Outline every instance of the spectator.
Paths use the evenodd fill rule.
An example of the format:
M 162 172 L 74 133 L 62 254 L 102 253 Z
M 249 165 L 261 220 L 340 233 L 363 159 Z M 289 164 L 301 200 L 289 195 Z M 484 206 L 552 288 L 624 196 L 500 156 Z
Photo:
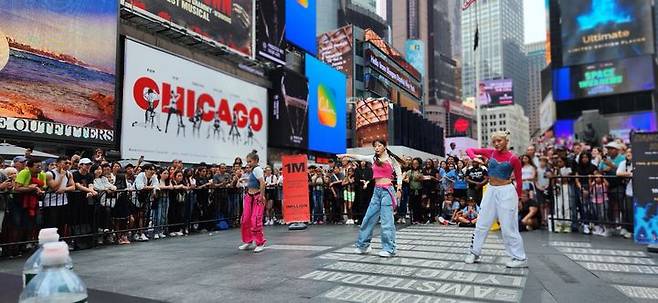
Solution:
M 27 161 L 27 158 L 23 156 L 17 156 L 13 158 L 12 166 L 19 172 L 21 172 L 24 168 L 25 170 L 25 165 Z
M 24 169 L 19 172 L 16 176 L 14 190 L 18 193 L 22 194 L 20 197 L 21 206 L 25 212 L 23 219 L 23 237 L 20 239 L 33 240 L 36 238 L 36 222 L 39 204 L 38 201 L 44 194 L 47 187 L 47 176 L 42 170 L 41 162 L 38 160 L 34 158 L 27 160 Z
M 196 190 L 194 190 L 196 197 L 196 201 L 198 216 L 192 216 L 192 221 L 200 221 L 202 222 L 198 228 L 200 228 L 202 232 L 205 232 L 214 230 L 214 225 L 212 221 L 215 217 L 215 212 L 216 208 L 212 202 L 211 204 L 210 191 L 213 185 L 212 178 L 209 174 L 209 171 L 205 163 L 201 163 L 197 169 L 196 174 L 194 178 L 196 182 Z M 193 212 L 196 211 L 193 207 Z
M 356 185 L 354 172 L 354 168 L 350 166 L 347 170 L 347 174 L 342 182 L 343 192 L 344 206 L 343 213 L 347 213 L 346 217 L 345 224 L 349 225 L 353 225 L 354 223 L 352 211 L 353 204 L 355 199 L 355 187 Z
M 609 178 L 608 181 L 609 185 L 608 194 L 609 207 L 607 207 L 609 214 L 609 219 L 616 223 L 620 223 L 621 206 L 625 189 L 625 185 L 620 178 Z M 606 176 L 616 176 L 616 173 L 619 166 L 624 160 L 625 156 L 621 153 L 622 145 L 615 141 L 611 141 L 605 145 L 607 153 L 599 164 L 599 170 Z M 621 227 L 619 227 L 617 231 L 621 231 Z
M 76 153 L 71 158 L 71 163 L 72 161 L 71 167 L 71 171 L 72 173 L 78 170 L 79 168 L 79 163 L 81 159 L 81 157 L 80 155 Z
M 100 164 L 105 161 L 105 154 L 103 150 L 99 148 L 98 147 L 95 151 L 93 158 L 93 162 L 97 164 Z
M 447 156 L 454 157 L 458 157 L 460 156 L 459 152 L 456 148 L 456 144 L 455 142 L 451 142 L 449 146 L 450 146 L 450 150 L 448 151 Z
M 275 212 L 278 212 L 280 215 L 279 225 L 280 223 L 282 225 L 285 224 L 283 217 L 283 176 L 280 169 L 276 168 L 274 168 L 274 175 L 277 176 L 277 198 L 275 201 Z
M 535 200 L 531 198 L 530 191 L 524 190 L 521 195 L 519 205 L 519 227 L 520 231 L 531 231 L 539 227 L 541 217 L 538 204 Z
M 440 176 L 438 171 L 436 169 L 432 160 L 428 159 L 422 171 L 423 175 L 423 192 L 421 208 L 422 208 L 421 215 L 422 215 L 420 223 L 429 224 L 432 222 L 432 217 L 435 217 L 439 212 L 434 210 L 438 207 L 438 193 Z
M 535 183 L 536 193 L 536 201 L 538 202 L 541 212 L 541 216 L 540 216 L 542 220 L 541 225 L 544 226 L 548 223 L 545 220 L 548 218 L 549 208 L 552 204 L 552 198 L 550 190 L 550 177 L 552 176 L 551 169 L 548 163 L 549 159 L 545 156 L 542 156 L 539 161 L 539 165 L 537 168 L 537 179 Z
M 100 203 L 96 208 L 96 221 L 99 233 L 105 233 L 105 240 L 110 244 L 114 242 L 114 240 L 109 234 L 111 226 L 111 209 L 114 205 L 115 200 L 113 192 L 117 189 L 115 185 L 111 184 L 107 177 L 110 173 L 110 168 L 109 164 L 102 165 L 95 164 L 91 169 L 94 175 L 93 186 L 94 190 L 100 193 L 98 197 Z M 102 236 L 97 239 L 99 245 L 103 244 L 104 237 Z
M 602 173 L 600 171 L 596 171 L 594 175 L 596 176 L 590 180 L 589 190 L 589 194 L 591 198 L 591 201 L 594 205 L 595 210 L 596 208 L 597 222 L 606 221 L 605 205 L 608 201 L 608 193 L 609 185 L 607 180 L 602 177 Z M 610 236 L 610 231 L 606 228 L 604 224 L 598 224 L 594 226 L 594 230 L 592 234 L 606 237 Z
M 475 158 L 472 162 L 472 167 L 466 171 L 466 180 L 468 183 L 468 192 L 467 194 L 468 198 L 473 198 L 478 206 L 480 205 L 482 199 L 483 189 L 484 185 L 488 183 L 488 175 L 487 171 L 483 167 L 484 163 L 481 158 Z
M 444 202 L 442 203 L 441 212 L 438 218 L 438 222 L 441 224 L 446 225 L 450 224 L 453 220 L 455 214 L 459 209 L 460 203 L 454 199 L 452 193 L 446 193 Z
M 63 237 L 69 236 L 68 226 L 69 218 L 68 193 L 75 190 L 75 185 L 73 175 L 67 170 L 71 163 L 69 159 L 65 156 L 61 156 L 55 161 L 56 169 L 46 172 L 46 182 L 50 191 L 44 196 L 43 205 L 43 227 L 47 228 L 52 227 L 58 228 L 58 233 Z
M 126 230 L 129 225 L 131 214 L 131 209 L 134 192 L 130 190 L 134 190 L 134 176 L 133 172 L 134 166 L 130 163 L 126 165 L 123 171 L 119 171 L 116 175 L 116 179 L 114 184 L 117 188 L 118 191 L 123 191 L 118 194 L 117 201 L 112 211 L 113 222 L 116 230 Z M 118 244 L 122 245 L 126 244 L 130 244 L 127 233 L 123 232 L 118 234 Z
M 535 165 L 532 161 L 532 158 L 527 155 L 521 155 L 522 171 L 522 179 L 523 181 L 522 190 L 532 192 L 534 192 L 534 185 L 537 178 L 537 170 Z
M 421 158 L 414 158 L 412 161 L 411 169 L 406 172 L 405 178 L 409 183 L 409 200 L 410 208 L 412 212 L 412 224 L 419 224 L 427 214 L 424 213 L 425 209 L 422 205 L 423 185 L 423 180 L 424 176 L 421 170 L 422 162 Z
M 526 150 L 526 154 L 531 160 L 531 161 L 535 166 L 535 167 L 539 166 L 539 157 L 537 157 L 536 153 L 536 149 L 534 145 L 532 144 L 528 146 Z
M 188 189 L 190 191 L 186 193 L 186 198 L 184 212 L 184 222 L 190 222 L 198 220 L 198 216 L 196 212 L 197 206 L 197 186 L 194 169 L 188 168 L 183 171 L 184 176 L 183 183 Z M 186 225 L 183 229 L 184 235 L 189 235 L 191 227 Z
M 580 203 L 579 212 L 580 217 L 583 222 L 581 227 L 584 234 L 591 234 L 591 229 L 589 221 L 595 212 L 588 198 L 589 192 L 588 193 L 589 181 L 589 177 L 592 176 L 597 169 L 591 162 L 591 154 L 584 152 L 580 154 L 578 164 L 576 168 L 576 176 L 580 177 L 575 180 L 576 186 Z
M 577 214 L 576 210 L 572 207 L 571 202 L 576 199 L 572 197 L 575 195 L 575 191 L 572 187 L 572 181 L 568 178 L 557 178 L 555 181 L 555 195 L 556 199 L 555 204 L 555 213 L 560 221 L 556 222 L 555 232 L 571 232 L 571 229 L 568 223 L 564 222 L 564 220 L 568 220 L 573 218 L 572 216 Z M 571 168 L 566 166 L 567 160 L 566 158 L 558 158 L 556 163 L 557 163 L 554 174 L 560 177 L 567 177 L 573 175 Z M 571 223 L 576 223 L 573 219 Z
M 29 147 L 27 148 L 26 148 L 24 152 L 25 158 L 31 158 L 33 151 L 33 149 Z
M 312 222 L 315 224 L 324 224 L 324 200 L 325 180 L 324 175 L 321 168 L 317 167 L 312 167 L 311 186 L 312 184 Z
M 171 184 L 173 188 L 170 192 L 170 202 L 168 214 L 170 237 L 183 236 L 183 219 L 187 188 L 184 184 L 184 176 L 182 171 L 176 170 L 171 181 Z
M 332 195 L 332 199 L 330 200 L 329 211 L 329 218 L 326 220 L 331 223 L 337 223 L 342 222 L 342 211 L 344 202 L 341 195 L 343 189 L 342 182 L 345 177 L 340 171 L 340 167 L 335 166 L 332 173 L 330 175 L 330 182 L 329 184 Z
M 466 198 L 467 194 L 467 187 L 468 187 L 466 179 L 466 175 L 464 171 L 465 166 L 463 161 L 459 160 L 457 162 L 456 169 L 451 171 L 454 173 L 449 177 L 454 180 L 454 191 L 453 193 L 455 198 L 459 199 L 460 198 Z
M 477 222 L 479 214 L 480 208 L 478 207 L 473 199 L 468 199 L 466 208 L 462 209 L 458 215 L 457 219 L 460 227 L 474 227 Z
M 375 183 L 371 182 L 373 175 L 372 169 L 366 161 L 360 161 L 358 167 L 355 171 L 355 178 L 358 185 L 356 192 L 355 204 L 353 208 L 355 212 L 355 225 L 362 221 L 366 209 L 369 203 L 373 193 L 374 189 L 374 184 Z
M 273 211 L 274 201 L 277 195 L 277 185 L 278 181 L 277 177 L 273 173 L 271 166 L 266 166 L 264 172 L 264 176 L 266 188 L 265 193 L 265 198 L 267 202 L 265 212 L 265 221 L 264 225 L 272 225 L 276 222 L 276 218 Z
M 143 165 L 143 171 L 138 174 L 135 178 L 135 188 L 137 191 L 137 200 L 140 202 L 135 213 L 136 215 L 136 222 L 138 230 L 134 235 L 134 241 L 148 241 L 149 239 L 144 232 L 143 228 L 147 227 L 147 218 L 151 218 L 148 215 L 148 211 L 151 205 L 156 198 L 159 187 L 159 182 L 155 173 L 155 167 L 150 164 Z
M 622 182 L 623 184 L 627 180 L 625 191 L 625 195 L 624 204 L 622 215 L 623 215 L 622 222 L 628 225 L 633 226 L 633 222 L 634 218 L 633 213 L 633 193 L 632 180 L 633 174 L 632 153 L 632 149 L 628 148 L 625 155 L 626 155 L 625 159 L 619 165 L 616 172 L 616 175 L 621 178 L 624 178 Z M 631 233 L 625 228 L 620 228 L 620 235 L 628 239 L 632 237 L 632 233 Z
M 601 148 L 600 147 L 596 147 L 592 149 L 591 157 L 591 161 L 593 165 L 594 165 L 598 168 L 603 158 L 603 153 Z
M 174 188 L 171 181 L 169 170 L 164 169 L 160 171 L 158 183 L 159 189 L 157 192 L 157 205 L 151 209 L 152 219 L 154 227 L 154 232 L 153 239 L 166 238 L 164 225 L 167 225 L 168 212 L 170 205 L 170 191 Z

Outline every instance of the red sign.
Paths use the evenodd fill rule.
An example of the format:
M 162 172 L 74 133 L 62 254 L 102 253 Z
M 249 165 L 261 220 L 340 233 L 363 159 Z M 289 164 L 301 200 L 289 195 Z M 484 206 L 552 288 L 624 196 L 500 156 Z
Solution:
M 307 155 L 284 155 L 282 158 L 283 182 L 283 218 L 286 223 L 303 222 L 310 222 L 310 216 L 308 182 L 307 161 Z

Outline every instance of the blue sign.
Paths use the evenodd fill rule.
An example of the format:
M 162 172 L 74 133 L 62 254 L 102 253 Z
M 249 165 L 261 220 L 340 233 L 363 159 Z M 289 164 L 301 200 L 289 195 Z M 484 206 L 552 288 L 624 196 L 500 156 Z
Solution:
M 309 53 L 315 55 L 317 54 L 316 33 L 316 0 L 286 0 L 285 6 L 286 16 L 285 36 L 287 41 L 299 47 Z
M 342 73 L 312 56 L 308 54 L 306 56 L 306 75 L 308 79 L 309 92 L 308 107 L 309 111 L 308 118 L 308 130 L 309 142 L 308 146 L 310 150 L 336 154 L 341 153 L 345 153 L 346 149 L 346 76 Z
M 420 74 L 424 76 L 425 72 L 425 57 L 424 42 L 421 40 L 407 40 L 405 43 L 405 58 L 407 62 L 408 62 L 415 68 L 420 72 Z

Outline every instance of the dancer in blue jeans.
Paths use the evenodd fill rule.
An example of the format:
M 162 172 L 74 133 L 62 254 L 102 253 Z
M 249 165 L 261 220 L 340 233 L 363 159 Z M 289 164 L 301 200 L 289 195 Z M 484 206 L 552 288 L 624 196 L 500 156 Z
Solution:
M 359 254 L 368 254 L 371 250 L 370 244 L 374 228 L 381 217 L 381 235 L 382 251 L 378 252 L 380 257 L 391 257 L 396 254 L 395 229 L 393 213 L 397 206 L 397 201 L 401 195 L 402 180 L 403 176 L 401 171 L 400 164 L 403 160 L 388 150 L 386 142 L 382 140 L 374 140 L 373 145 L 375 152 L 374 156 L 365 156 L 350 154 L 338 155 L 338 157 L 348 157 L 358 161 L 364 161 L 373 163 L 373 178 L 375 181 L 375 189 L 370 203 L 360 228 L 356 246 L 355 252 Z M 393 171 L 397 179 L 396 194 L 393 193 Z

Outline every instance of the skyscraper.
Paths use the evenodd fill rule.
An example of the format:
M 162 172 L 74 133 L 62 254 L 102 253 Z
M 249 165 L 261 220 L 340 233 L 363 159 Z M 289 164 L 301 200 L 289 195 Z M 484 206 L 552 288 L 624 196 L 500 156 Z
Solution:
M 474 47 L 474 37 L 476 30 L 476 25 L 479 24 L 479 80 L 509 78 L 513 79 L 514 93 L 514 102 L 526 108 L 527 104 L 527 71 L 524 48 L 523 0 L 497 0 L 495 1 L 478 1 L 463 13 L 461 22 L 462 28 L 462 95 L 464 99 L 475 96 L 476 84 L 476 69 Z
M 535 132 L 539 130 L 539 109 L 542 102 L 541 83 L 541 71 L 546 67 L 545 52 L 546 54 L 545 41 L 528 44 L 525 46 L 526 52 L 528 71 L 528 109 L 527 114 L 529 119 L 530 135 L 533 136 Z

